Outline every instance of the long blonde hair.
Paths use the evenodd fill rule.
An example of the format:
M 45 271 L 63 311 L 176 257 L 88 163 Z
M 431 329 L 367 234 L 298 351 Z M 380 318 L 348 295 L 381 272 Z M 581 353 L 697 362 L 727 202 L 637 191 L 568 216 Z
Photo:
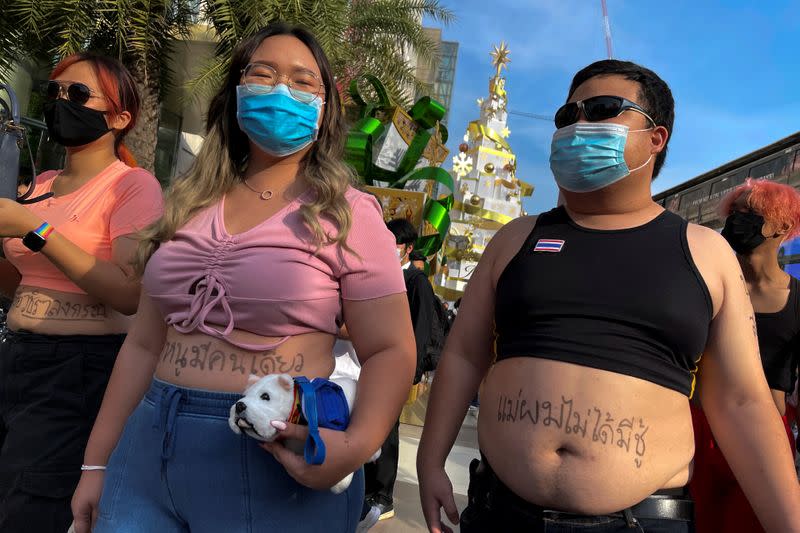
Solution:
M 342 159 L 345 136 L 345 127 L 339 95 L 328 59 L 314 37 L 307 30 L 282 23 L 274 23 L 239 44 L 233 54 L 225 84 L 210 103 L 207 119 L 207 134 L 199 153 L 187 173 L 174 180 L 166 193 L 163 216 L 140 234 L 140 243 L 133 262 L 135 271 L 140 277 L 148 260 L 160 244 L 173 238 L 178 229 L 200 210 L 217 202 L 241 180 L 249 158 L 249 141 L 237 124 L 236 86 L 240 83 L 240 74 L 264 39 L 276 35 L 293 35 L 308 47 L 316 59 L 325 88 L 325 109 L 317 140 L 302 161 L 301 171 L 312 192 L 311 199 L 301 205 L 300 212 L 317 246 L 337 244 L 348 250 L 346 240 L 352 224 L 352 213 L 344 194 L 355 179 L 353 171 Z M 337 230 L 335 234 L 327 234 L 320 223 L 323 218 L 333 222 Z

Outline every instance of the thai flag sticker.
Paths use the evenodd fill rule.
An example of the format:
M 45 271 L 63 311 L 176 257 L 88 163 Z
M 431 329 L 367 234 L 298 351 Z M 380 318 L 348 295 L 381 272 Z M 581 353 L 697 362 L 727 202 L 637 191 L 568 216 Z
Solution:
M 536 252 L 560 252 L 565 244 L 565 240 L 545 239 L 539 239 L 536 244 L 533 251 Z

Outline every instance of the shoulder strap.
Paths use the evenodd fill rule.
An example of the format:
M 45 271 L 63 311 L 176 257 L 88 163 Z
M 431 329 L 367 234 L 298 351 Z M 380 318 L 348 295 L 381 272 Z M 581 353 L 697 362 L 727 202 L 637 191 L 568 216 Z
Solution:
M 311 382 L 305 376 L 298 376 L 293 379 L 301 387 L 302 397 L 302 404 L 304 408 L 304 413 L 308 423 L 309 433 L 304 446 L 304 458 L 308 464 L 317 465 L 324 463 L 326 452 L 325 444 L 319 432 L 317 406 L 315 390 Z

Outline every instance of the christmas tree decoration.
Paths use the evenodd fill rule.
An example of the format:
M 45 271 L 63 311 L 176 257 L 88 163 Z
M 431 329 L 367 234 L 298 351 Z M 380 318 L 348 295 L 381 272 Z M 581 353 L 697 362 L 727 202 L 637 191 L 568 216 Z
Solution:
M 446 111 L 440 103 L 428 97 L 421 98 L 407 111 L 391 102 L 383 85 L 377 77 L 367 74 L 352 80 L 349 90 L 351 99 L 358 106 L 357 119 L 346 139 L 345 158 L 381 203 L 386 221 L 401 217 L 413 221 L 422 221 L 418 226 L 419 236 L 415 248 L 427 256 L 433 256 L 441 247 L 450 227 L 449 211 L 454 203 L 454 184 L 450 173 L 439 167 L 449 154 L 445 146 L 448 136 L 447 130 L 440 122 Z M 361 92 L 362 86 L 374 93 L 374 98 L 368 101 Z
M 473 165 L 473 161 L 472 157 L 466 155 L 466 153 L 462 152 L 457 156 L 453 158 L 453 166 L 452 164 L 453 171 L 458 177 L 462 177 L 468 174 L 472 171 Z
M 449 234 L 441 253 L 447 258 L 434 279 L 434 289 L 444 300 L 453 301 L 461 296 L 486 246 L 500 227 L 522 215 L 522 198 L 532 195 L 533 187 L 516 177 L 517 165 L 516 156 L 507 140 L 511 133 L 507 124 L 508 119 L 506 81 L 503 75 L 510 62 L 510 50 L 504 42 L 491 51 L 494 76 L 489 79 L 488 96 L 478 99 L 481 116 L 468 124 L 464 140 L 468 148 L 452 158 L 452 172 L 455 176 L 453 209 L 449 212 L 451 221 Z

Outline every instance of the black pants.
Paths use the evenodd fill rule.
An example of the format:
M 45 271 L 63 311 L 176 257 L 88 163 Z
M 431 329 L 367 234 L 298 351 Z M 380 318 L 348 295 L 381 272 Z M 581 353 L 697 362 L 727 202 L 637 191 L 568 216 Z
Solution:
M 469 466 L 470 476 L 468 492 L 468 505 L 460 515 L 460 529 L 461 533 L 480 533 L 498 531 L 509 533 L 692 533 L 694 529 L 691 511 L 680 519 L 650 518 L 637 517 L 635 511 L 636 507 L 608 515 L 592 516 L 563 512 L 550 511 L 524 500 L 511 491 L 493 472 L 483 456 L 481 461 L 475 458 Z M 685 490 L 675 489 L 665 492 L 681 494 L 673 499 L 685 500 L 689 498 Z
M 86 336 L 82 335 L 59 336 L 17 332 L 8 332 L 0 343 L 0 531 L 4 533 L 65 533 L 72 520 L 70 501 L 79 479 L 84 450 L 118 352 L 125 335 Z
M 381 455 L 375 463 L 368 463 L 364 466 L 365 474 L 365 492 L 367 499 L 371 498 L 377 503 L 388 505 L 393 504 L 393 490 L 397 474 L 399 455 L 399 419 L 392 429 L 381 448 Z

